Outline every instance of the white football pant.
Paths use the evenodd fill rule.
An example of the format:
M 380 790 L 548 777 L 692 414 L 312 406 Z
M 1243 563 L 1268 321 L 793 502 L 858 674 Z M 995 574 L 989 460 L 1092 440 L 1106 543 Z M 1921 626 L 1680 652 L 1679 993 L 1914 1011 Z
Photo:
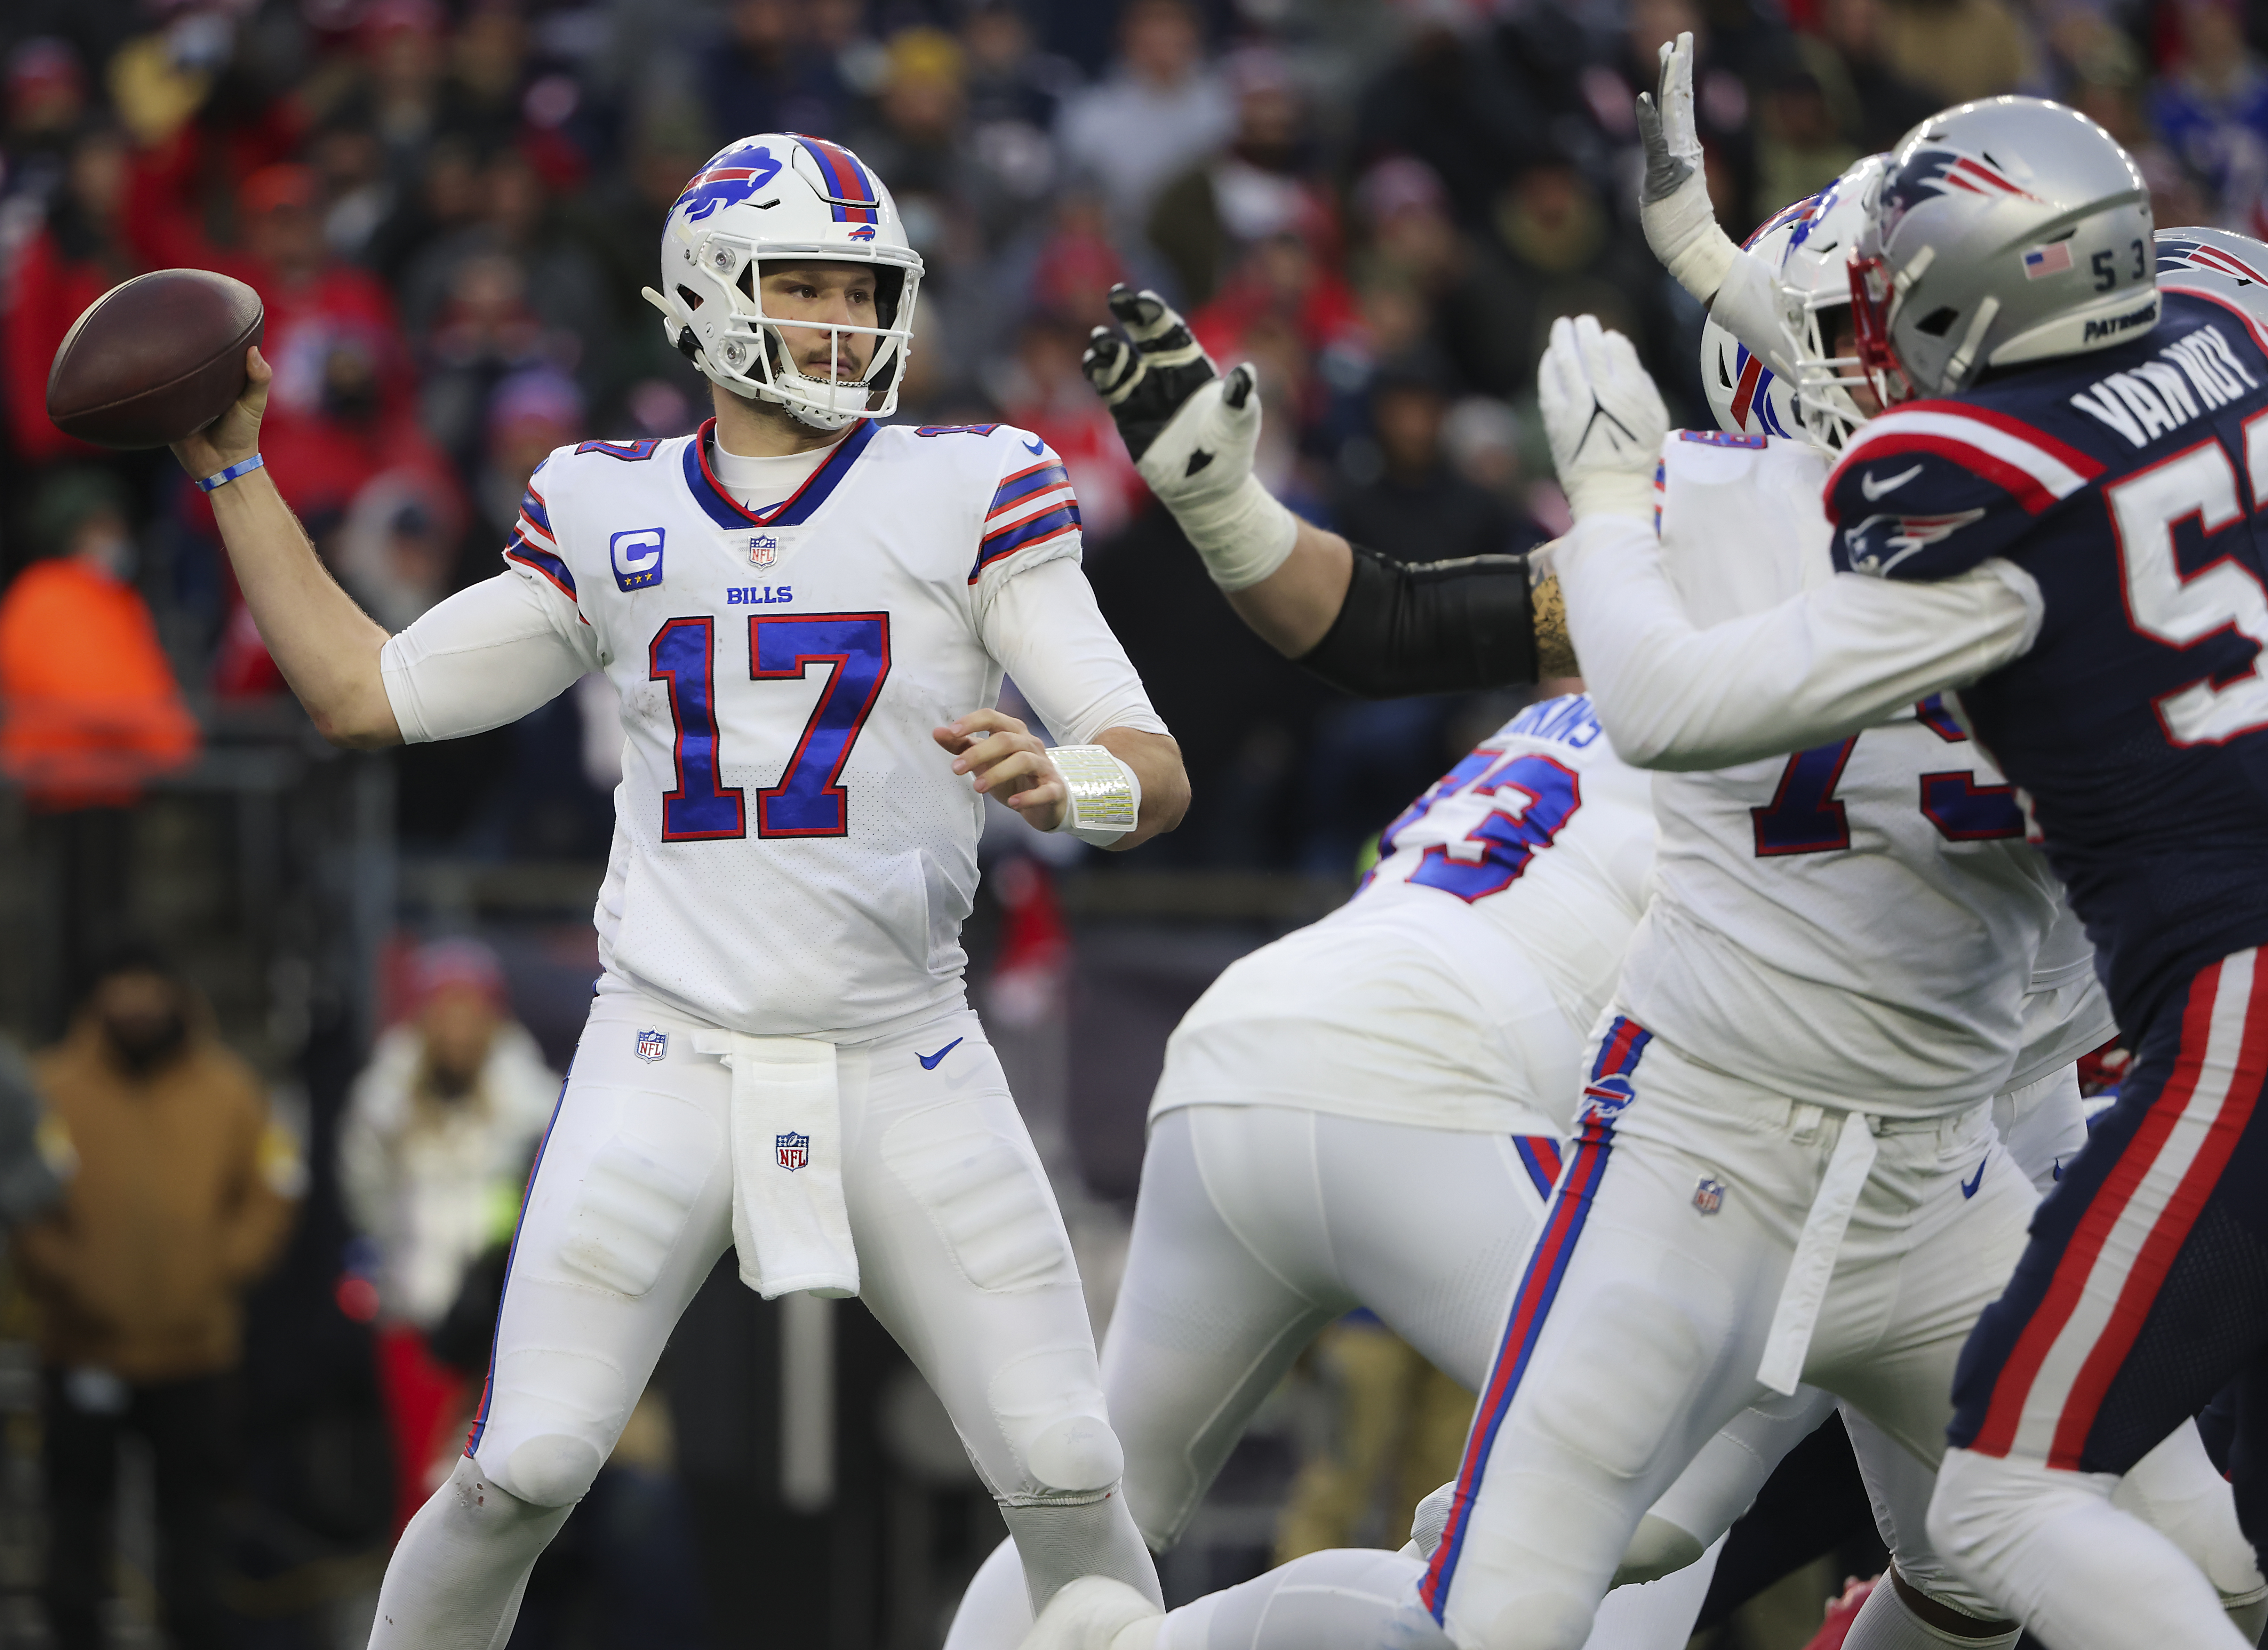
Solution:
M 727 1143 L 731 1075 L 718 1058 L 694 1052 L 695 1033 L 710 1028 L 630 994 L 597 997 L 533 1178 L 510 1263 L 488 1384 L 468 1460 L 412 1520 L 388 1566 L 371 1645 L 377 1650 L 490 1650 L 506 1641 L 532 1563 L 607 1460 L 681 1311 L 731 1242 L 733 1174 Z M 1051 1191 L 976 1014 L 961 1007 L 919 1027 L 838 1050 L 843 1188 L 865 1302 L 935 1389 L 1025 1553 L 1027 1580 L 1040 1602 L 1080 1573 L 1108 1574 L 1158 1598 L 1155 1573 L 1116 1488 L 1122 1457 L 1108 1423 L 1082 1290 Z M 666 1035 L 663 1058 L 640 1058 L 641 1032 Z

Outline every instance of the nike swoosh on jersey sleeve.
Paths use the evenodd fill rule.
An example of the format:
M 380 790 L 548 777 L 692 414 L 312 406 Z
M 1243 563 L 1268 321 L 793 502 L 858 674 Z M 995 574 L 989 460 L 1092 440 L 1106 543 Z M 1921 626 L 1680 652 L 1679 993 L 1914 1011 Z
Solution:
M 1041 441 L 1035 458 L 1030 444 L 1039 439 L 1011 426 L 998 426 L 1010 438 L 1011 462 L 990 496 L 968 581 L 974 586 L 988 569 L 1017 552 L 1049 544 L 1060 548 L 1080 533 L 1081 518 L 1074 490 L 1060 456 Z
M 1999 412 L 1951 401 L 1928 401 L 1897 408 L 1857 431 L 1825 487 L 1824 505 L 1835 530 L 1832 549 L 1836 568 L 1895 578 L 1932 580 L 1959 574 L 2006 550 L 2047 512 L 2101 475 L 2102 465 L 2056 438 Z

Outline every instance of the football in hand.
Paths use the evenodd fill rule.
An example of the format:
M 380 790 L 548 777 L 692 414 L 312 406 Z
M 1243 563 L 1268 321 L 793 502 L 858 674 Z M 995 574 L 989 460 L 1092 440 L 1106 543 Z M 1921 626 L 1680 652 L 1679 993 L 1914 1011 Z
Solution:
M 90 443 L 118 449 L 152 448 L 180 440 L 218 418 L 244 390 L 247 350 L 261 338 L 265 312 L 254 289 L 225 275 L 195 269 L 170 269 L 142 275 L 111 289 L 77 317 L 55 354 L 47 387 L 47 413 L 59 430 Z

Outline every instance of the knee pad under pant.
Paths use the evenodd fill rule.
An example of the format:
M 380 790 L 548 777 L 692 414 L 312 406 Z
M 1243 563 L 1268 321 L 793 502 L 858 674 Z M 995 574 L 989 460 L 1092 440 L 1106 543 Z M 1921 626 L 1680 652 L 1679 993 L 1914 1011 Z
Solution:
M 1082 1345 L 1044 1348 L 1002 1366 L 986 1389 L 994 1418 L 1021 1466 L 1023 1482 L 1012 1490 L 997 1484 L 994 1490 L 1009 1504 L 1094 1499 L 1109 1492 L 1123 1475 L 1124 1454 L 1108 1420 L 1092 1348 Z

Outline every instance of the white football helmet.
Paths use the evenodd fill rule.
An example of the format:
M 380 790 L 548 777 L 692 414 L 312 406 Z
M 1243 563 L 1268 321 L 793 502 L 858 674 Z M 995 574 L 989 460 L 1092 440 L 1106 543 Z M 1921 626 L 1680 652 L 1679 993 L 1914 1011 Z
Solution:
M 1699 368 L 1706 399 L 1720 429 L 1731 434 L 1800 439 L 1805 436 L 1793 383 L 1765 364 L 1764 355 L 1742 340 L 1712 317 L 1704 322 Z M 1815 197 L 1808 197 L 1781 210 L 1752 234 L 1742 249 L 1776 272 L 1792 239 L 1808 220 Z M 1785 360 L 1788 353 L 1784 347 L 1776 352 Z
M 770 132 L 738 140 L 713 156 L 687 184 L 667 216 L 660 244 L 661 291 L 647 288 L 643 295 L 662 313 L 668 338 L 710 379 L 740 395 L 779 404 L 806 426 L 834 431 L 862 417 L 886 417 L 894 412 L 911 343 L 912 320 L 923 269 L 887 189 L 848 149 L 821 138 Z M 764 261 L 861 261 L 876 270 L 876 325 L 814 323 L 764 315 L 757 267 Z M 812 377 L 796 367 L 779 333 L 783 325 L 828 332 L 836 345 L 846 334 L 874 337 L 874 356 L 862 379 Z
M 1851 252 L 1866 221 L 1867 203 L 1878 186 L 1888 158 L 1877 153 L 1857 161 L 1813 200 L 1812 213 L 1792 232 L 1775 276 L 1780 320 L 1790 339 L 1798 411 L 1809 439 L 1830 451 L 1839 452 L 1852 431 L 1867 420 L 1850 392 L 1868 387 L 1868 378 L 1853 344 L 1850 354 L 1836 354 L 1834 345 L 1839 330 L 1849 323 Z

